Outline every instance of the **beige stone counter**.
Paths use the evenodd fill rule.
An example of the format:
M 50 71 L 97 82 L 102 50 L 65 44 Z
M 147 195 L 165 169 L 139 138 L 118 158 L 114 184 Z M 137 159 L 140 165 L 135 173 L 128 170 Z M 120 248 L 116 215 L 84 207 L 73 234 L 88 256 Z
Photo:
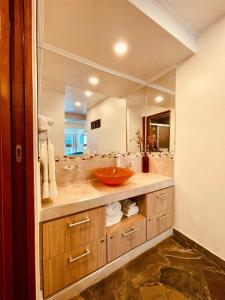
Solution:
M 109 203 L 144 194 L 169 187 L 174 185 L 174 180 L 172 177 L 168 177 L 152 173 L 145 174 L 143 173 L 137 173 L 122 185 L 113 187 L 105 185 L 98 181 L 87 182 L 70 184 L 70 185 L 58 188 L 58 196 L 55 200 L 42 203 L 42 207 L 40 213 L 40 222 L 44 222 L 53 219 L 90 209 L 108 204 Z

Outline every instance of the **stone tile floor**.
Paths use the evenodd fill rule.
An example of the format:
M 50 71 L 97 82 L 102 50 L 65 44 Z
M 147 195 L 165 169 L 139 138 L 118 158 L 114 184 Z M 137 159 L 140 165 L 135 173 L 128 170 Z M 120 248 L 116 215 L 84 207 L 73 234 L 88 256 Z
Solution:
M 135 259 L 105 279 L 84 291 L 79 295 L 70 300 L 149 300 L 225 300 L 225 270 L 223 270 L 213 262 L 195 250 L 189 247 L 181 245 L 175 236 L 165 240 L 156 246 Z

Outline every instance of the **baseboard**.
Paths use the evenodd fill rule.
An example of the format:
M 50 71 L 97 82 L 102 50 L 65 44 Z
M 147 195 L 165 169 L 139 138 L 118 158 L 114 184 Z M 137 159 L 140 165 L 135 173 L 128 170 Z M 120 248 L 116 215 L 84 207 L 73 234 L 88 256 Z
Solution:
M 181 245 L 186 246 L 190 246 L 190 247 L 195 249 L 202 254 L 214 262 L 220 267 L 225 270 L 225 261 L 221 258 L 193 240 L 185 235 L 179 231 L 175 229 L 173 229 L 173 232 L 174 236 Z
M 163 240 L 167 238 L 173 234 L 173 229 L 170 229 L 148 241 L 130 251 L 98 270 L 94 272 L 82 279 L 67 287 L 53 295 L 44 300 L 64 300 L 69 299 L 81 293 L 81 292 L 105 278 L 132 260 L 148 250 L 155 246 Z

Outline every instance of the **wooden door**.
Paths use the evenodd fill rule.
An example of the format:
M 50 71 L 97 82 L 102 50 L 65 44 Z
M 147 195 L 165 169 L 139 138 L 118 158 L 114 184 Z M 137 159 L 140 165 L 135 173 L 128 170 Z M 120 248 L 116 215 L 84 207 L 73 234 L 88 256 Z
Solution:
M 9 5 L 8 1 L 0 1 L 0 46 L 0 215 L 0 289 L 0 299 L 7 300 L 13 299 L 13 255 L 12 232 L 12 202 L 11 187 L 12 189 L 11 180 L 11 142 L 10 133 L 11 129 L 10 118 L 10 78 L 9 55 L 9 12 Z
M 32 44 L 31 35 L 31 26 L 32 14 L 31 0 L 5 0 L 0 2 L 0 98 L 0 203 L 1 207 L 0 232 L 0 299 L 7 300 L 15 299 L 20 300 L 35 299 L 34 221 L 33 143 L 33 118 L 32 95 L 32 57 L 31 48 Z

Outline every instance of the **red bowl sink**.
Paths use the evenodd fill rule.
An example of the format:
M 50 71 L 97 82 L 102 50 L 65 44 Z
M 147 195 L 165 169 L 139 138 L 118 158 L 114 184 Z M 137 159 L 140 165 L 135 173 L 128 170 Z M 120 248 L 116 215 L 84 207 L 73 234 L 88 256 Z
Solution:
M 124 182 L 134 175 L 134 172 L 129 169 L 120 167 L 107 167 L 103 168 L 99 168 L 95 170 L 94 171 L 95 176 L 102 182 L 107 185 L 113 186 L 122 184 Z

